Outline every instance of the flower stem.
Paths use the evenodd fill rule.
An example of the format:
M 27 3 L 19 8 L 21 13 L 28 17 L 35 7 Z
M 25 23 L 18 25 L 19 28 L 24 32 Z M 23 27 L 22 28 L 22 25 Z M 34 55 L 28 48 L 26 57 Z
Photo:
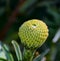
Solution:
M 34 56 L 34 50 L 26 49 L 24 50 L 23 61 L 32 61 Z

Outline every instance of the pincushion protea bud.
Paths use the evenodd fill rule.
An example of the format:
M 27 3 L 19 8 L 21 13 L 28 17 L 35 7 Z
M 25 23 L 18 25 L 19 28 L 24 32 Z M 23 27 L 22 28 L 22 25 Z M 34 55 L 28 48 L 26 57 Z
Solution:
M 44 43 L 48 36 L 48 30 L 47 25 L 42 21 L 37 19 L 33 19 L 28 21 L 27 21 L 23 23 L 23 24 L 19 29 L 19 33 L 18 33 L 22 43 L 29 48 L 35 48 L 39 47 Z

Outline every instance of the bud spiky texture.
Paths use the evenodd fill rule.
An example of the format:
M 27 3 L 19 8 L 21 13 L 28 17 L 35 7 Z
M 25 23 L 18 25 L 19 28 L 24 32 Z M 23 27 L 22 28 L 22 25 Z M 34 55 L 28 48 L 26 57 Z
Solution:
M 48 36 L 48 30 L 47 25 L 42 21 L 37 19 L 34 19 L 27 21 L 23 23 L 23 24 L 19 29 L 19 33 L 18 33 L 22 43 L 28 47 L 29 48 L 36 48 L 40 46 L 44 43 Z

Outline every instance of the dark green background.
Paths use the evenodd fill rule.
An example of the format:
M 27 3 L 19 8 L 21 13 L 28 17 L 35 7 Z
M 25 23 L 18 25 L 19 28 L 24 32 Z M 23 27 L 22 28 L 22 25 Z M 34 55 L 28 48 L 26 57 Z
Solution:
M 57 41 L 57 43 L 53 43 L 52 40 L 54 37 L 57 31 L 60 27 L 60 0 L 48 0 L 50 1 L 46 0 L 0 0 L 0 40 L 5 43 L 8 44 L 10 44 L 12 39 L 17 40 L 18 43 L 20 40 L 18 36 L 18 32 L 19 28 L 23 22 L 24 22 L 31 19 L 40 19 L 45 22 L 48 26 L 49 30 L 49 36 L 46 42 L 45 41 L 46 48 L 49 48 L 50 50 L 50 51 L 47 56 L 47 61 L 60 61 L 60 40 Z M 46 50 L 44 48 L 44 45 L 37 50 L 40 52 L 43 50 Z M 17 13 L 18 12 L 15 17 L 13 16 L 12 15 L 12 14 L 15 15 L 16 11 L 16 7 L 18 9 Z M 54 58 L 55 59 L 51 59 L 52 55 Z M 6 26 L 7 24 L 8 28 L 6 27 L 5 26 Z M 4 30 L 4 27 L 6 28 Z M 57 51 L 57 52 L 54 51 L 58 50 Z M 57 53 L 56 54 L 56 55 L 53 54 Z M 15 10 L 15 13 L 12 12 L 14 12 Z M 22 6 L 21 4 L 22 2 Z M 10 17 L 12 16 L 12 18 Z M 27 3 L 24 3 L 25 2 Z M 20 7 L 17 7 L 18 6 Z

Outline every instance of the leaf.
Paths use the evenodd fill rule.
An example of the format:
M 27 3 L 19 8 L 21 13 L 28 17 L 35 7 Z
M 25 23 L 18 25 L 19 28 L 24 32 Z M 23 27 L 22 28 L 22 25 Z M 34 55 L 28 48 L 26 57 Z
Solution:
M 8 61 L 14 61 L 13 57 L 11 53 L 8 53 L 9 58 L 8 56 Z
M 5 52 L 3 50 L 1 40 L 0 43 L 0 58 L 7 59 L 5 55 Z
M 5 44 L 3 44 L 3 45 L 5 49 L 5 50 L 9 51 L 9 47 Z
M 0 58 L 7 59 L 4 52 L 2 51 L 0 51 Z
M 44 50 L 46 51 L 44 52 L 40 55 L 36 57 L 33 61 L 41 61 L 44 56 L 49 52 L 49 49 L 46 49 L 48 50 Z
M 8 48 L 7 45 L 1 43 L 1 50 L 2 48 L 1 59 L 2 57 L 4 60 L 4 56 L 6 60 L 9 61 L 14 61 L 12 54 L 11 54 L 7 48 Z M 3 57 L 2 55 L 3 53 Z
M 8 61 L 6 59 L 0 58 L 0 61 Z
M 3 49 L 4 51 L 8 61 L 14 61 L 12 54 L 6 50 L 5 49 L 4 47 Z
M 19 46 L 17 42 L 13 40 L 12 43 L 14 47 L 16 54 L 18 61 L 22 61 L 22 54 Z

